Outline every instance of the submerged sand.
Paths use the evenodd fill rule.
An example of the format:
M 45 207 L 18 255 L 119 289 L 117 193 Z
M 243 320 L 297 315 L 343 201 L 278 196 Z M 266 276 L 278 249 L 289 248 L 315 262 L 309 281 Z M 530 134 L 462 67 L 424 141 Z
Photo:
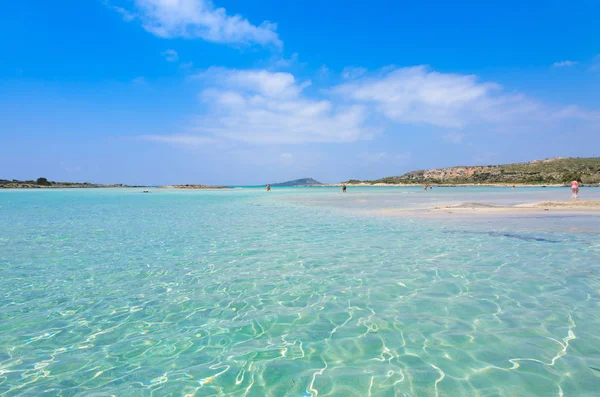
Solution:
M 382 215 L 401 216 L 405 215 L 416 216 L 444 216 L 450 214 L 462 215 L 489 214 L 495 214 L 512 215 L 542 213 L 546 214 L 551 213 L 558 213 L 563 214 L 570 213 L 582 215 L 600 215 L 600 200 L 570 200 L 568 201 L 550 201 L 525 203 L 514 205 L 495 205 L 478 202 L 466 202 L 458 205 L 438 206 L 429 208 L 393 209 L 394 208 L 379 210 L 378 213 Z

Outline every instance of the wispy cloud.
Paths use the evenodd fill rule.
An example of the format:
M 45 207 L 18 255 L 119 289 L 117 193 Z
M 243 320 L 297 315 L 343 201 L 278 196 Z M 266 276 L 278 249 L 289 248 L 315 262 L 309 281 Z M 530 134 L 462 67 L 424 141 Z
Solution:
M 285 58 L 284 56 L 277 55 L 273 57 L 270 61 L 270 62 L 273 68 L 278 69 L 286 69 L 299 64 L 299 58 L 298 53 L 293 53 L 289 58 Z
M 139 20 L 146 31 L 163 38 L 200 38 L 210 42 L 234 44 L 250 44 L 283 46 L 276 31 L 277 25 L 266 20 L 259 25 L 252 24 L 245 18 L 237 14 L 233 15 L 227 13 L 226 9 L 216 7 L 211 0 L 133 0 L 135 11 L 112 5 L 110 7 L 123 15 L 125 20 Z
M 176 51 L 172 49 L 169 49 L 164 51 L 160 54 L 169 62 L 176 62 L 179 60 L 179 56 L 177 52 Z
M 564 61 L 556 62 L 552 65 L 553 67 L 558 68 L 570 67 L 575 65 L 579 63 L 575 61 L 565 60 Z
M 349 142 L 363 138 L 369 132 L 363 124 L 365 120 L 365 109 L 359 105 L 340 105 L 324 99 L 313 99 L 303 93 L 304 89 L 312 83 L 309 81 L 299 82 L 291 73 L 273 72 L 262 70 L 213 69 L 196 76 L 209 86 L 202 91 L 201 97 L 209 109 L 198 121 L 198 131 L 209 134 L 247 142 L 288 144 L 310 142 Z
M 109 0 L 105 0 L 103 1 L 104 5 L 120 14 L 125 21 L 129 22 L 137 18 L 137 14 L 129 11 L 124 8 L 111 4 Z
M 348 99 L 371 105 L 392 121 L 411 124 L 428 124 L 442 127 L 461 128 L 471 124 L 512 119 L 519 116 L 534 114 L 538 108 L 538 104 L 522 95 L 505 93 L 499 85 L 491 82 L 480 82 L 477 76 L 434 72 L 424 65 L 414 67 L 386 69 L 373 77 L 366 76 L 333 88 L 335 92 Z
M 296 144 L 322 142 L 351 142 L 370 139 L 386 130 L 401 134 L 412 134 L 424 126 L 443 133 L 442 139 L 453 144 L 461 143 L 465 135 L 473 135 L 482 131 L 489 133 L 507 132 L 516 133 L 559 131 L 568 124 L 569 132 L 584 128 L 590 130 L 599 124 L 599 113 L 572 105 L 559 107 L 541 102 L 519 93 L 507 92 L 495 82 L 482 82 L 477 76 L 435 72 L 424 66 L 403 68 L 388 67 L 362 76 L 335 86 L 310 89 L 311 80 L 298 80 L 292 73 L 257 69 L 248 70 L 212 68 L 191 77 L 191 82 L 201 85 L 199 95 L 204 107 L 185 136 L 189 140 L 197 134 L 203 144 L 208 136 L 212 139 L 260 144 Z M 181 137 L 158 136 L 152 140 L 160 142 L 181 141 Z
M 355 79 L 363 75 L 367 72 L 367 69 L 362 67 L 345 67 L 342 71 L 341 75 L 343 79 Z

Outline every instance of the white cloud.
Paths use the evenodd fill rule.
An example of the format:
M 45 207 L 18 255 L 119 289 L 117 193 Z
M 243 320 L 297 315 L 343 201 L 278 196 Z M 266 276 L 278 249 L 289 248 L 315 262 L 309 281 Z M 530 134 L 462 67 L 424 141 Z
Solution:
M 573 106 L 558 108 L 529 98 L 523 94 L 507 93 L 499 85 L 492 82 L 480 82 L 477 76 L 434 72 L 423 66 L 404 68 L 389 67 L 327 89 L 312 89 L 310 81 L 298 80 L 292 73 L 271 71 L 262 69 L 246 70 L 211 68 L 192 77 L 191 81 L 202 85 L 199 95 L 204 107 L 184 136 L 156 136 L 151 140 L 170 143 L 193 140 L 197 134 L 200 143 L 205 143 L 208 138 L 220 141 L 235 141 L 260 144 L 291 144 L 333 142 L 351 142 L 368 139 L 395 123 L 405 125 L 393 127 L 397 133 L 412 134 L 423 126 L 443 131 L 442 140 L 459 144 L 465 136 L 477 133 L 519 133 L 572 130 L 576 128 L 595 128 L 600 122 L 600 114 Z
M 271 58 L 271 63 L 273 68 L 284 68 L 282 69 L 293 67 L 291 66 L 298 65 L 299 63 L 299 58 L 298 53 L 294 53 L 289 57 L 291 58 L 285 58 L 284 56 L 280 56 L 276 55 L 272 60 Z
M 434 72 L 425 66 L 388 69 L 374 77 L 364 77 L 335 87 L 333 91 L 348 99 L 371 105 L 388 118 L 396 122 L 411 124 L 428 124 L 442 127 L 461 128 L 472 124 L 504 121 L 525 116 L 533 116 L 538 109 L 538 104 L 521 95 L 504 93 L 498 84 L 479 82 L 477 76 Z
M 177 52 L 176 51 L 172 49 L 169 49 L 164 51 L 160 54 L 169 62 L 176 62 L 179 60 L 179 56 Z
M 125 21 L 129 22 L 137 18 L 137 14 L 136 14 L 125 9 L 121 7 L 110 4 L 109 0 L 104 0 L 104 4 L 111 9 L 115 11 L 121 15 Z
M 211 68 L 204 72 L 193 77 L 201 79 L 208 83 L 222 87 L 228 87 L 246 94 L 256 94 L 270 98 L 279 97 L 295 98 L 299 96 L 302 90 L 311 84 L 309 80 L 299 85 L 292 74 L 284 72 L 273 72 L 265 70 L 234 70 L 222 68 Z
M 566 60 L 565 61 L 555 62 L 553 65 L 553 67 L 557 68 L 570 67 L 575 65 L 579 62 L 574 61 Z
M 239 15 L 229 15 L 224 8 L 217 8 L 211 0 L 134 0 L 136 13 L 120 7 L 110 6 L 122 14 L 126 20 L 138 19 L 146 31 L 163 38 L 200 38 L 210 42 L 236 44 L 253 44 L 282 46 L 281 42 L 276 31 L 276 24 L 266 21 L 257 26 L 252 24 L 245 18 Z
M 362 67 L 346 67 L 342 70 L 342 74 L 341 74 L 343 79 L 355 79 L 363 75 L 367 72 L 367 69 L 366 69 Z
M 363 106 L 350 104 L 340 105 L 327 100 L 310 98 L 302 93 L 311 82 L 298 82 L 292 74 L 262 70 L 209 69 L 206 73 L 198 75 L 209 87 L 202 91 L 201 98 L 209 107 L 208 111 L 198 119 L 197 130 L 203 133 L 245 142 L 289 144 L 311 142 L 351 142 L 368 136 L 369 130 L 364 125 L 366 114 Z

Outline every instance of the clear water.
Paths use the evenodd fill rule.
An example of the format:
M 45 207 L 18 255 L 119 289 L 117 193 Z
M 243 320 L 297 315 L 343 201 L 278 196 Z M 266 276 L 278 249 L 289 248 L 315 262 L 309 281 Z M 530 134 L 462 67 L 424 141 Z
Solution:
M 353 188 L 344 196 L 335 188 L 296 189 L 205 191 L 154 190 L 149 195 L 137 190 L 0 190 L 0 396 L 471 396 L 594 396 L 600 387 L 600 216 L 555 214 L 432 219 L 427 218 L 372 216 L 372 210 L 465 202 L 509 203 L 569 198 L 569 189 L 439 188 L 425 194 L 417 188 Z M 583 189 L 582 198 L 600 198 L 600 190 Z

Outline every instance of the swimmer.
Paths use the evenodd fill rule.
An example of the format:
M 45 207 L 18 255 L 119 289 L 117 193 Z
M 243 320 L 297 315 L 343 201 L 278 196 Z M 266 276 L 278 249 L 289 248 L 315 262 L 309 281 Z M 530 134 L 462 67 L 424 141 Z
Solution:
M 344 193 L 346 193 L 347 187 L 345 183 L 344 182 L 341 186 L 343 194 Z
M 517 188 L 516 187 L 515 185 L 512 185 L 512 188 L 513 190 Z
M 432 190 L 432 186 L 429 186 L 429 190 Z
M 426 184 L 424 184 L 424 190 L 427 191 L 428 185 Z
M 573 199 L 577 199 L 578 198 L 579 190 L 579 183 L 577 180 L 573 180 L 571 183 L 572 197 Z
M 266 186 L 266 190 L 269 191 L 271 191 L 271 187 L 270 184 L 267 184 Z

